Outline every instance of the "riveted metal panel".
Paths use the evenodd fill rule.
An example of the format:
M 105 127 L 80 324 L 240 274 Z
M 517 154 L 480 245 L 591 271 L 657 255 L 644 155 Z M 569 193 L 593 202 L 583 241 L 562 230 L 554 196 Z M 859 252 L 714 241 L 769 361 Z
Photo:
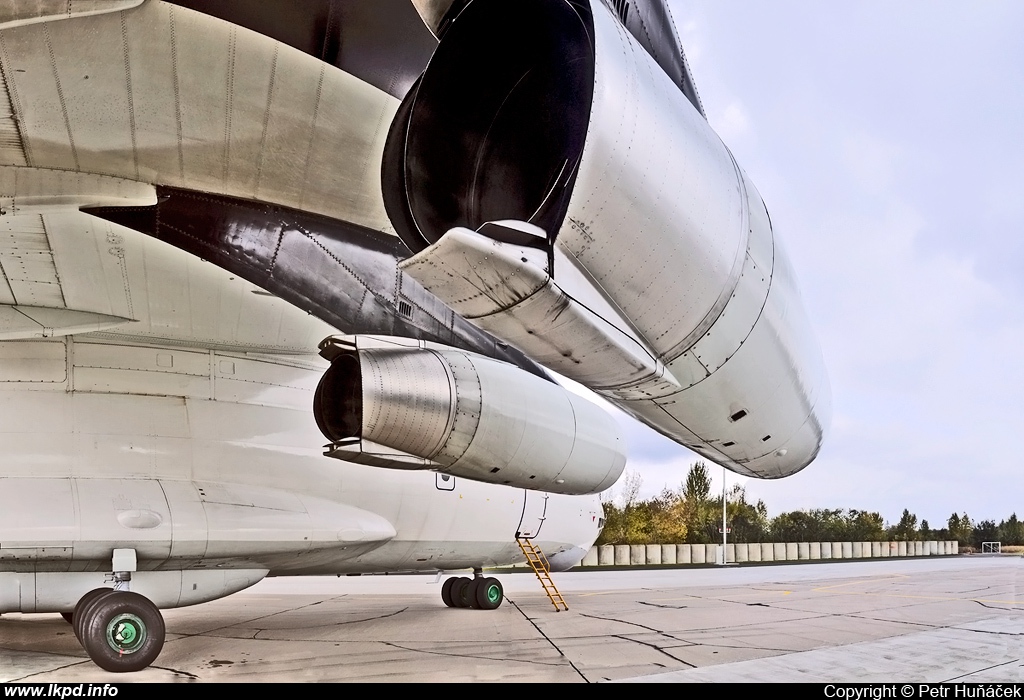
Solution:
M 447 436 L 455 402 L 453 380 L 447 364 L 435 352 L 416 350 L 383 350 L 369 349 L 359 354 L 363 381 L 363 437 L 408 453 L 428 457 L 435 454 Z
M 66 381 L 67 375 L 66 346 L 64 342 L 41 341 L 8 341 L 0 343 L 0 382 L 35 383 L 62 383 Z

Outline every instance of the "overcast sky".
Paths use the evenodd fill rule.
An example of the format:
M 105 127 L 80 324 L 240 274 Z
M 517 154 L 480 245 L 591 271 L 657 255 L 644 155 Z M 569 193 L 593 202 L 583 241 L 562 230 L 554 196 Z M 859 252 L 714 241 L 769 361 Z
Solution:
M 1024 2 L 774 2 L 669 0 L 709 120 L 758 187 L 797 272 L 804 299 L 822 345 L 833 388 L 834 420 L 819 458 L 801 474 L 774 482 L 741 479 L 750 497 L 764 499 L 771 515 L 798 508 L 858 508 L 878 511 L 893 523 L 905 507 L 940 528 L 955 509 L 977 520 L 1024 516 L 1022 449 L 1024 438 L 1024 140 Z M 629 420 L 630 464 L 644 478 L 643 496 L 677 485 L 696 456 Z

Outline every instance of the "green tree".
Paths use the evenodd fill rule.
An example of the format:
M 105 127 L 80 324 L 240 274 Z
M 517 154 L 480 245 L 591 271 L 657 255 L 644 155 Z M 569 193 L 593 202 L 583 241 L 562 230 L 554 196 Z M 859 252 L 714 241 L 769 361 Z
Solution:
M 726 523 L 730 530 L 728 541 L 737 543 L 758 542 L 763 540 L 768 527 L 767 510 L 762 500 L 753 505 L 747 501 L 744 486 L 735 483 L 729 490 L 726 500 Z M 706 542 L 721 542 L 722 537 L 721 528 L 722 501 L 720 496 L 709 502 L 709 516 L 705 523 Z
M 690 469 L 685 480 L 683 494 L 684 500 L 694 502 L 706 502 L 710 493 L 711 483 L 707 467 L 703 461 L 697 461 Z
M 993 520 L 984 520 L 975 524 L 973 530 L 971 540 L 972 545 L 980 550 L 983 542 L 990 542 L 999 541 L 999 530 L 996 524 Z
M 896 525 L 889 529 L 889 536 L 892 540 L 899 541 L 910 541 L 918 539 L 917 524 L 917 516 L 904 509 L 900 520 Z
M 850 509 L 846 518 L 847 531 L 845 539 L 852 541 L 884 541 L 886 537 L 885 523 L 880 513 Z
M 714 523 L 716 519 L 714 502 L 709 499 L 711 482 L 706 464 L 698 460 L 690 469 L 684 482 L 682 495 L 684 520 L 687 529 L 686 542 L 696 544 L 714 542 L 717 529 Z M 718 499 L 718 512 L 720 513 L 721 501 Z
M 957 540 L 961 546 L 968 546 L 971 544 L 973 532 L 973 526 L 970 519 L 966 513 L 959 517 L 955 512 L 950 517 L 948 521 L 948 529 L 950 537 Z
M 650 531 L 651 543 L 684 543 L 688 532 L 686 517 L 685 500 L 681 494 L 665 488 L 659 496 L 650 502 L 650 514 L 651 522 Z
M 999 537 L 1002 542 L 1009 545 L 1019 545 L 1024 544 L 1024 522 L 1019 521 L 1014 511 L 1008 519 L 1001 522 L 999 526 Z

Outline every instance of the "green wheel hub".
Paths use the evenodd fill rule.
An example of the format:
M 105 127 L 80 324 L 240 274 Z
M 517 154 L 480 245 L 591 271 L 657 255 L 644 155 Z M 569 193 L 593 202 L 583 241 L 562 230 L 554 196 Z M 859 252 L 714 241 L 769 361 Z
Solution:
M 111 648 L 120 655 L 133 653 L 139 650 L 145 643 L 148 636 L 146 625 L 138 616 L 126 612 L 115 615 L 107 625 L 106 630 L 106 639 Z
M 488 585 L 485 592 L 487 600 L 492 604 L 497 603 L 501 598 L 502 592 L 499 586 L 493 583 Z

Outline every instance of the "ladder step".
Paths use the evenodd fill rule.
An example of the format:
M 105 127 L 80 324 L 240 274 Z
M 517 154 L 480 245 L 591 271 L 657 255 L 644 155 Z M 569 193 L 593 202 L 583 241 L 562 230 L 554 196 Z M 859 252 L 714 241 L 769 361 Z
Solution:
M 558 590 L 550 574 L 550 565 L 544 553 L 528 539 L 521 539 L 517 537 L 516 540 L 528 563 L 541 584 L 543 590 L 557 611 L 568 610 L 568 605 Z

